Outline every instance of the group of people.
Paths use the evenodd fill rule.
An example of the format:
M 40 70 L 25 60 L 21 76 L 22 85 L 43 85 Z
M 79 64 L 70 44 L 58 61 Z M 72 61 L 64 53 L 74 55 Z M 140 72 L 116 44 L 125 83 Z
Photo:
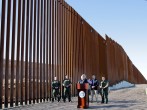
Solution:
M 102 81 L 100 82 L 96 79 L 95 75 L 92 75 L 92 79 L 87 79 L 85 74 L 82 74 L 81 79 L 77 82 L 81 84 L 88 83 L 89 85 L 89 94 L 91 94 L 91 102 L 93 102 L 94 95 L 97 103 L 98 101 L 98 94 L 100 94 L 102 99 L 101 102 L 102 103 L 106 103 L 107 105 L 108 101 L 108 92 L 109 82 L 104 78 L 106 77 L 102 77 Z M 63 90 L 62 98 L 65 103 L 66 99 L 67 97 L 68 99 L 68 101 L 71 102 L 71 86 L 72 82 L 71 81 L 66 74 L 65 78 L 62 83 L 62 88 L 63 86 L 62 90 Z M 55 99 L 56 100 L 59 102 L 61 98 L 60 91 L 61 84 L 60 81 L 57 80 L 57 77 L 54 77 L 54 81 L 52 83 L 52 101 L 53 103 Z
M 91 94 L 91 102 L 93 102 L 93 98 L 95 94 L 96 102 L 98 102 L 98 94 L 100 94 L 102 99 L 101 102 L 102 103 L 106 103 L 107 105 L 108 101 L 108 92 L 109 82 L 104 78 L 106 77 L 102 77 L 102 81 L 100 82 L 96 79 L 95 75 L 92 75 L 92 79 L 87 79 L 85 74 L 84 73 L 81 77 L 81 81 L 80 79 L 78 83 L 82 84 L 87 83 L 89 83 L 90 87 L 89 85 L 89 94 Z
M 65 78 L 62 83 L 63 91 L 62 98 L 65 103 L 67 97 L 68 97 L 68 101 L 71 102 L 71 83 L 72 85 L 70 78 L 69 80 L 67 75 L 66 74 Z M 52 102 L 54 102 L 54 100 L 58 100 L 58 103 L 60 101 L 61 97 L 60 91 L 61 87 L 60 89 L 61 85 L 60 81 L 57 80 L 57 77 L 54 77 L 54 81 L 52 83 Z

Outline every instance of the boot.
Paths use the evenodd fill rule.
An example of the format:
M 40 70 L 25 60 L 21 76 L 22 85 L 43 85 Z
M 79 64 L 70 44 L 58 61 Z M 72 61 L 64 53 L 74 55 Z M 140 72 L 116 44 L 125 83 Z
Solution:
M 54 102 L 54 98 L 52 98 L 52 102 Z

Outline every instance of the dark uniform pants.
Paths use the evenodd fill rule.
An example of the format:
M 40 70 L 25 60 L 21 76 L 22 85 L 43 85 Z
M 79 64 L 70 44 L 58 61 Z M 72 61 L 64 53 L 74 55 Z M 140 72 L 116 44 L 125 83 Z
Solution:
M 58 98 L 58 101 L 60 101 L 60 94 L 59 89 L 53 89 L 52 94 L 52 101 L 54 101 L 54 99 Z
M 71 101 L 71 92 L 70 88 L 64 88 L 64 94 L 63 101 L 65 101 L 67 96 L 68 96 L 68 100 Z
M 106 102 L 107 104 L 108 102 L 108 90 L 101 90 L 102 103 Z

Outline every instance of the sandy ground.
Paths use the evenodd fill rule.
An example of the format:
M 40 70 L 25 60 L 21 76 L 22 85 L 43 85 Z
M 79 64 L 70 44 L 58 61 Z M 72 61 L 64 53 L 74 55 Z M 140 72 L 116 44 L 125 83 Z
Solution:
M 88 110 L 147 110 L 147 95 L 145 95 L 145 89 L 147 86 L 147 85 L 143 84 L 141 85 L 136 85 L 135 87 L 123 89 L 112 91 L 110 91 L 109 96 L 109 103 L 107 104 L 102 104 L 100 103 L 101 99 L 100 95 L 99 97 L 99 103 L 93 102 L 94 103 L 90 103 L 90 108 L 89 106 Z M 61 102 L 55 102 L 53 103 L 49 102 L 37 104 L 26 106 L 14 108 L 12 109 L 17 110 L 80 110 L 82 109 L 77 109 L 77 99 L 76 97 L 71 99 L 74 101 L 70 102 L 65 102 L 67 103 Z

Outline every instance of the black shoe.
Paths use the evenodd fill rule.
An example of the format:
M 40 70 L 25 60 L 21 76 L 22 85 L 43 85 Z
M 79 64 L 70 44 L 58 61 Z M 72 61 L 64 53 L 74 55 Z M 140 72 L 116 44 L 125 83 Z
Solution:
M 68 101 L 71 102 L 71 100 Z
M 60 98 L 58 98 L 58 102 L 60 102 Z
M 52 102 L 54 102 L 54 98 L 52 98 Z

